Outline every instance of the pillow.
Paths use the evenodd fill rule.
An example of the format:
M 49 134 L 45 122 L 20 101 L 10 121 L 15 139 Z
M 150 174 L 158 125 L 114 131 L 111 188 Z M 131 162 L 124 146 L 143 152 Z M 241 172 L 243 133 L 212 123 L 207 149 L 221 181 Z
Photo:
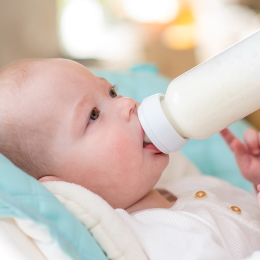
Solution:
M 15 166 L 0 153 L 0 217 L 17 219 L 30 220 L 33 224 L 31 229 L 34 233 L 32 237 L 39 233 L 37 229 L 40 225 L 40 230 L 44 229 L 52 239 L 59 246 L 62 251 L 72 259 L 83 259 L 102 260 L 107 259 L 102 250 L 86 228 L 59 202 L 54 195 L 53 195 L 36 180 L 23 172 Z M 48 241 L 46 244 L 50 244 Z
M 209 138 L 204 140 L 190 140 L 180 151 L 191 160 L 200 170 L 204 174 L 215 176 L 225 180 L 236 186 L 244 189 L 248 191 L 252 191 L 252 185 L 241 176 L 233 155 L 219 134 L 216 134 Z M 148 96 L 157 93 L 165 93 L 168 86 L 171 81 L 170 79 L 159 75 L 156 66 L 149 64 L 145 65 L 137 65 L 127 72 L 118 72 L 98 69 L 90 68 L 90 70 L 98 76 L 106 78 L 111 84 L 115 84 L 118 89 L 118 93 L 124 96 L 130 97 L 139 102 Z M 229 127 L 242 140 L 243 133 L 246 129 L 252 126 L 244 120 L 242 120 Z

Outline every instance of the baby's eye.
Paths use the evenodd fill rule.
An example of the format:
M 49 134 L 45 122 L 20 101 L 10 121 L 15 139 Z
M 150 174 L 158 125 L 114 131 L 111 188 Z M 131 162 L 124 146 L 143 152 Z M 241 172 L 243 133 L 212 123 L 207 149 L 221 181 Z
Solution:
M 115 98 L 117 95 L 117 93 L 115 89 L 115 86 L 114 86 L 110 89 L 109 94 L 111 98 Z
M 94 108 L 91 112 L 89 120 L 89 123 L 93 122 L 95 120 L 99 117 L 99 112 L 97 108 Z

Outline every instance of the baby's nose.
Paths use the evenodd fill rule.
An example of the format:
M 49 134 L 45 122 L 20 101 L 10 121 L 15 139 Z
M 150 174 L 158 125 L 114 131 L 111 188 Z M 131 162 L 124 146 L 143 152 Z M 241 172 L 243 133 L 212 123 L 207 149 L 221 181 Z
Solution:
M 119 101 L 118 106 L 119 112 L 121 113 L 125 120 L 129 120 L 131 116 L 131 114 L 136 113 L 137 108 L 138 104 L 139 103 L 135 102 L 132 98 L 125 97 L 123 97 L 117 100 Z

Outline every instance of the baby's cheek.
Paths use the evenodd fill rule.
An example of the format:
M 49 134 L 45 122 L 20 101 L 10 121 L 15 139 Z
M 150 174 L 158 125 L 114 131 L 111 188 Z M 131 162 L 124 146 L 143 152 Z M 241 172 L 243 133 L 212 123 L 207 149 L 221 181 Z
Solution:
M 113 162 L 114 167 L 120 168 L 126 170 L 137 164 L 140 164 L 141 157 L 140 154 L 134 146 L 133 144 L 128 142 L 121 139 L 121 141 L 117 140 L 111 144 L 107 152 L 107 157 L 109 157 L 110 162 L 114 161 Z
M 116 149 L 116 153 L 120 154 L 121 157 L 132 155 L 131 156 L 137 155 L 140 151 L 142 147 L 140 143 L 140 145 L 138 144 L 136 139 L 128 137 L 129 136 L 118 135 L 118 138 L 112 142 L 114 143 L 112 145 L 111 143 L 111 148 L 115 151 Z

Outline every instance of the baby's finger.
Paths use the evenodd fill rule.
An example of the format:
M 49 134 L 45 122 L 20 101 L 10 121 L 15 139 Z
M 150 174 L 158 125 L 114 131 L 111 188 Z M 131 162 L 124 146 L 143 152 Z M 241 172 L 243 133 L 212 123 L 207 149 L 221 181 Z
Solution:
M 254 155 L 259 155 L 260 153 L 259 141 L 258 132 L 256 130 L 252 129 L 247 129 L 244 135 L 244 139 L 249 152 Z
M 260 192 L 260 184 L 258 184 L 257 187 L 258 192 Z
M 233 134 L 230 130 L 226 128 L 221 131 L 220 132 L 221 135 L 226 142 L 230 149 L 234 152 L 236 151 L 233 149 L 236 149 L 238 144 L 238 142 L 242 145 L 243 145 L 238 138 L 234 135 Z
M 234 154 L 237 162 L 240 168 L 240 169 L 244 169 L 248 167 L 249 157 L 246 146 L 235 136 L 232 133 L 232 132 L 227 129 L 225 129 L 220 132 L 220 133 L 230 148 Z
M 258 192 L 257 196 L 259 208 L 260 206 L 260 184 L 258 184 L 257 187 Z
M 244 168 L 245 167 L 248 165 L 249 155 L 245 146 L 239 139 L 235 139 L 232 143 L 232 150 L 240 167 Z

